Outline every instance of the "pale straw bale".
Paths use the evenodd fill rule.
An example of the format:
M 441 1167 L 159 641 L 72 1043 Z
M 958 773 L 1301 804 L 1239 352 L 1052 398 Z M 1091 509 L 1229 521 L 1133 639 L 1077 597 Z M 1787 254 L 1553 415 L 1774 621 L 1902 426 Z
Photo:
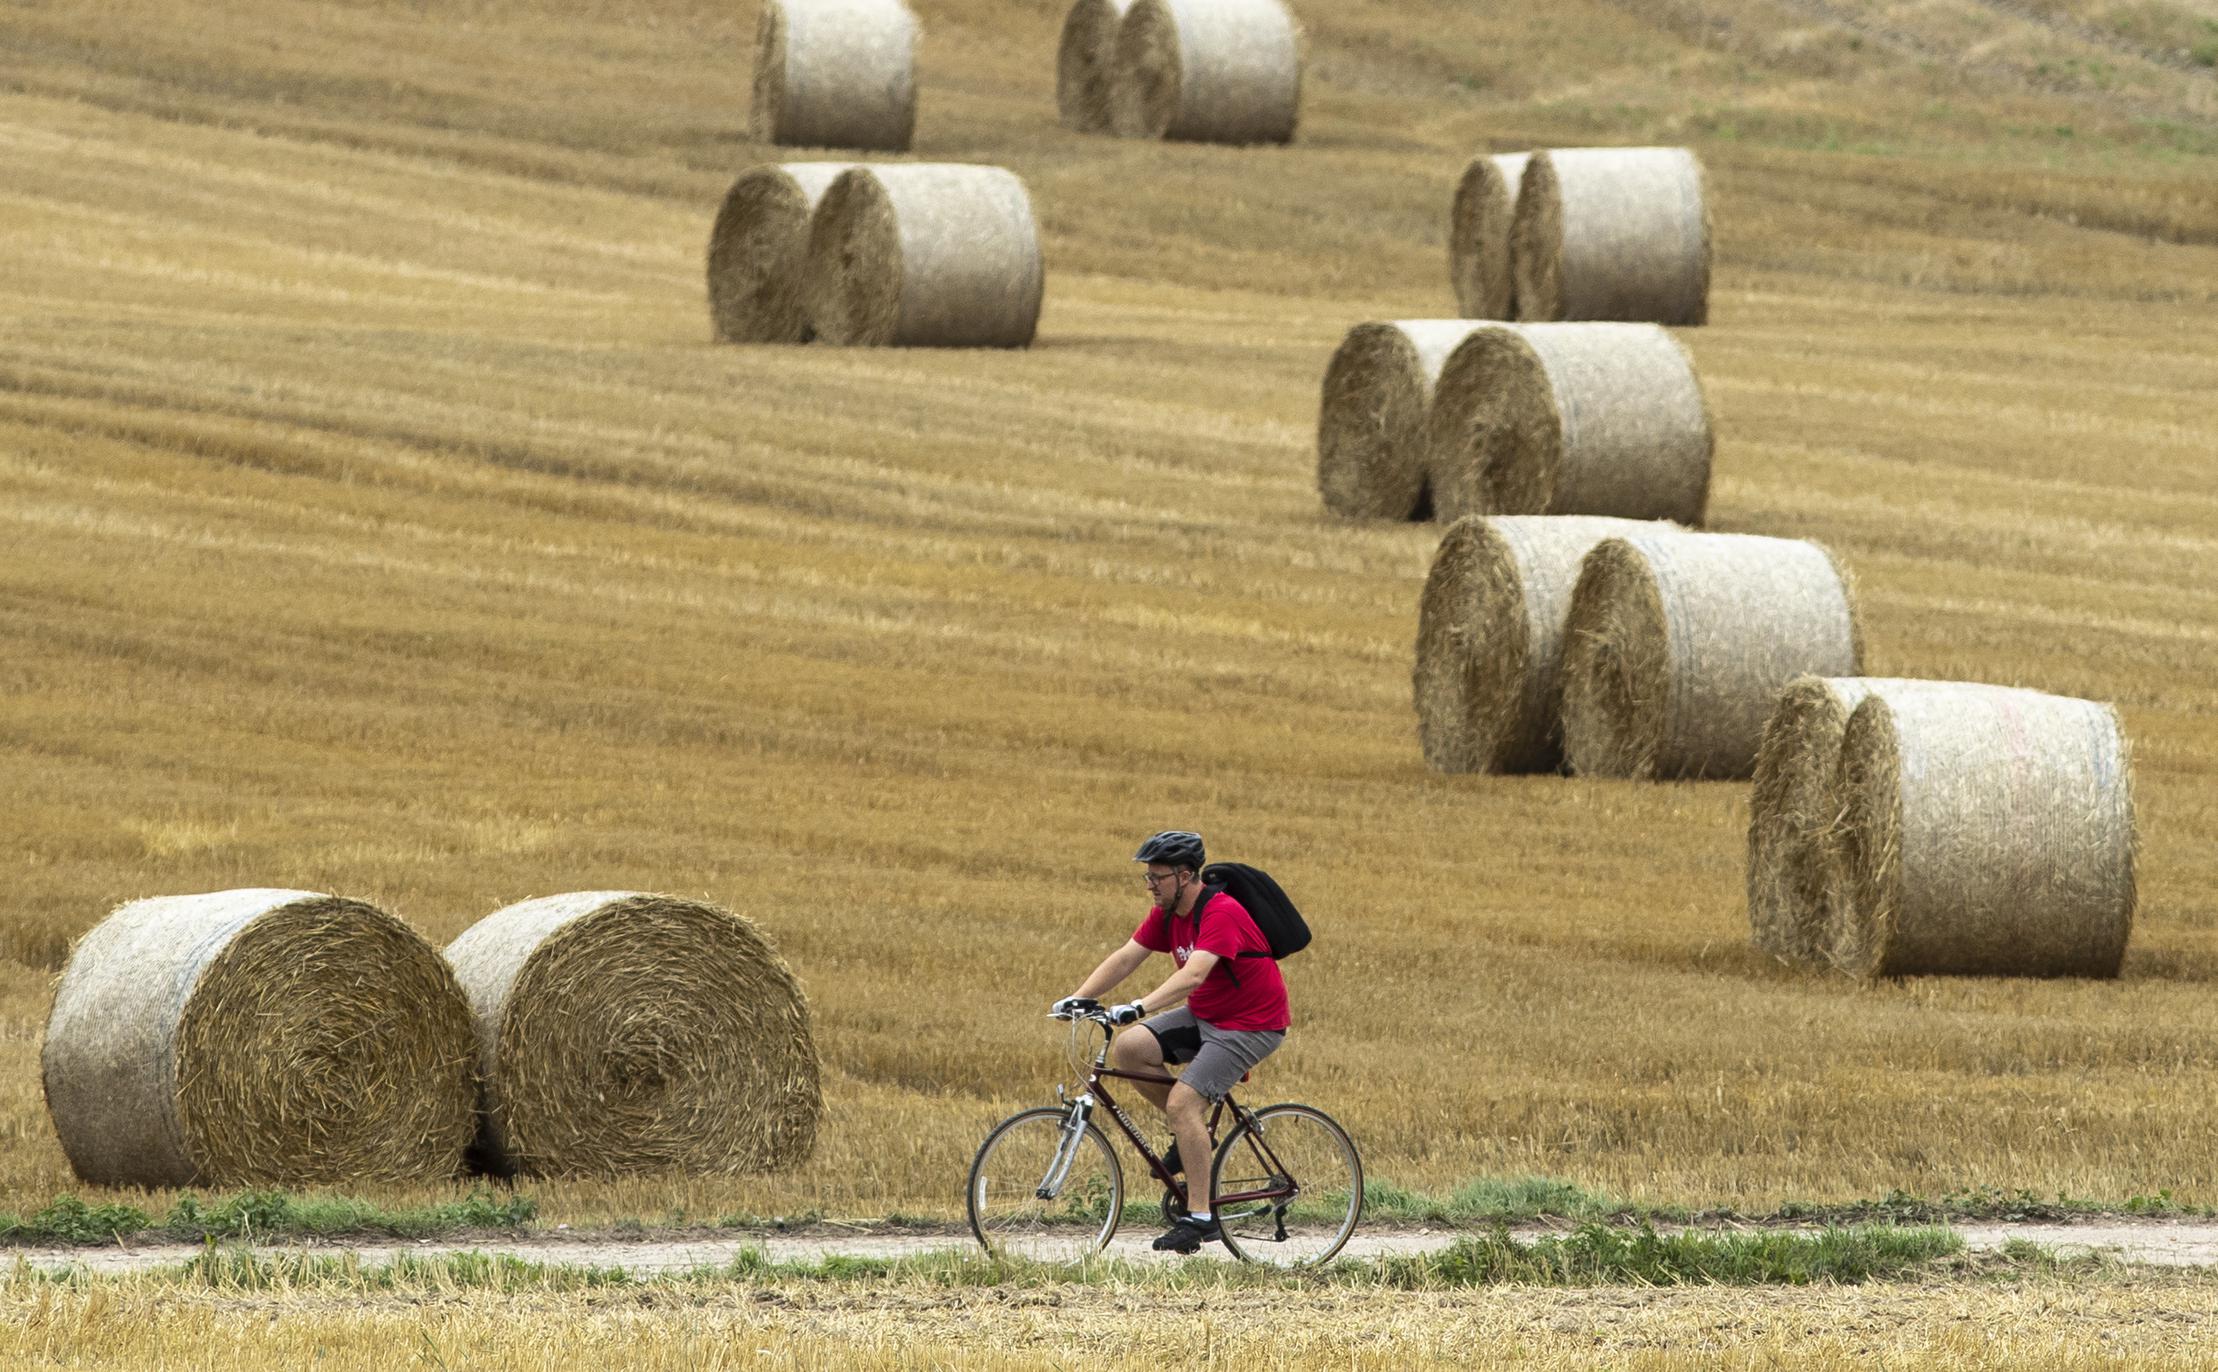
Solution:
M 902 164 L 853 167 L 834 182 L 819 204 L 810 235 L 806 295 L 810 317 L 820 337 L 834 344 L 966 347 L 1024 347 L 1035 337 L 1044 288 L 1044 264 L 1029 194 L 1020 178 L 999 167 L 953 164 Z
M 1927 974 L 2114 977 L 2119 973 L 2137 905 L 2137 834 L 2128 743 L 2115 710 L 2106 704 L 1993 687 L 1967 686 L 1898 698 L 1868 696 L 1849 719 L 1842 741 L 1843 859 L 1852 896 L 1831 950 L 1837 967 L 1863 977 Z
M 439 1181 L 458 1174 L 474 1124 L 473 1050 L 468 1006 L 454 976 L 435 948 L 399 920 L 363 902 L 295 890 L 245 889 L 134 901 L 120 907 L 77 942 L 58 984 L 41 1054 L 45 1097 L 64 1151 L 80 1179 L 108 1185 L 164 1186 Z
M 758 140 L 778 145 L 903 152 L 911 146 L 916 118 L 915 52 L 921 29 L 904 0 L 762 0 L 758 23 L 750 133 Z
M 1860 631 L 1850 584 L 1826 548 L 1810 542 L 1729 534 L 1669 533 L 1632 535 L 1599 543 L 1584 559 L 1567 622 L 1562 705 L 1566 760 L 1576 774 L 1644 778 L 1749 778 L 1753 769 L 1764 725 L 1777 694 L 1798 675 L 1857 676 L 1861 657 Z
M 1535 155 L 1525 168 L 1511 232 L 1518 316 L 1527 321 L 1614 320 L 1690 326 L 1706 323 L 1711 259 L 1711 234 L 1702 167 L 1692 151 L 1682 148 L 1597 148 L 1546 151 Z
M 675 897 L 631 892 L 583 892 L 530 900 L 499 910 L 465 932 L 447 950 L 476 1018 L 482 1109 L 477 1161 L 495 1174 L 608 1176 L 632 1172 L 755 1173 L 798 1164 L 812 1152 L 822 1108 L 818 1062 L 806 1003 L 795 978 L 751 922 L 713 905 Z
M 1475 156 L 1462 174 L 1452 201 L 1449 231 L 1449 273 L 1464 318 L 1515 320 L 1515 281 L 1511 256 L 1511 229 L 1520 181 L 1531 153 Z
M 1302 73 L 1301 37 L 1293 16 L 1279 0 L 1137 0 L 1125 15 L 1117 40 L 1115 84 L 1118 130 L 1129 136 L 1233 144 L 1286 143 L 1294 139 L 1299 113 Z
M 1412 681 L 1421 747 L 1429 767 L 1446 772 L 1542 772 L 1560 765 L 1559 680 L 1566 618 L 1583 557 L 1603 539 L 1656 530 L 1654 525 L 1606 518 L 1470 516 L 1451 524 L 1439 546 L 1423 589 Z

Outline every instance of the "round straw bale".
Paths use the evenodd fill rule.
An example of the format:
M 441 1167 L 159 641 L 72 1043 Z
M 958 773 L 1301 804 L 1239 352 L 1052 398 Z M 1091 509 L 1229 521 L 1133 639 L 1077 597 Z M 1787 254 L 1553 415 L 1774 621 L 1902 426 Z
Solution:
M 120 907 L 78 942 L 60 979 L 42 1047 L 43 1090 L 65 1153 L 80 1179 L 99 1184 L 157 1186 L 438 1180 L 458 1174 L 474 1125 L 474 1058 L 468 1007 L 454 976 L 435 948 L 403 923 L 368 904 L 301 890 L 246 889 L 134 901 Z
M 1286 143 L 1294 138 L 1299 112 L 1302 70 L 1299 29 L 1281 0 L 1137 0 L 1126 13 L 1117 38 L 1115 82 L 1118 130 L 1130 136 L 1231 144 Z
M 1711 252 L 1702 167 L 1692 151 L 1681 148 L 1557 149 L 1535 155 L 1525 169 L 1514 214 L 1511 238 L 1519 318 L 1535 321 L 1618 320 L 1697 326 L 1706 322 Z
M 1446 520 L 1472 513 L 1598 515 L 1699 525 L 1706 512 L 1714 444 L 1706 403 L 1687 353 L 1666 331 L 1654 325 L 1584 323 L 1501 327 L 1476 332 L 1459 344 L 1442 369 L 1427 422 L 1426 463 L 1436 511 Z
M 1956 684 L 1901 679 L 1801 677 L 1782 691 L 1765 725 L 1755 764 L 1748 843 L 1747 896 L 1754 946 L 1785 961 L 1820 966 L 1830 961 L 1832 938 L 1848 899 L 1838 854 L 1841 805 L 1839 774 L 1842 736 L 1851 713 L 1867 695 L 1882 694 L 1893 700 L 1929 688 L 1957 690 Z
M 1329 364 L 1323 381 L 1318 436 L 1318 486 L 1327 509 L 1355 518 L 1422 520 L 1431 517 L 1425 474 L 1425 423 L 1434 387 L 1447 356 L 1460 341 L 1485 324 L 1459 320 L 1420 320 L 1360 324 L 1348 333 Z
M 627 892 L 585 892 L 546 897 L 508 906 L 474 925 L 447 949 L 475 1015 L 484 1100 L 477 1161 L 497 1174 L 606 1176 L 645 1171 L 729 1172 L 770 1170 L 802 1162 L 812 1150 L 821 1111 L 818 1061 L 805 1000 L 793 976 L 751 922 L 715 906 L 675 897 Z
M 916 118 L 914 62 L 920 27 L 904 0 L 763 0 L 758 21 L 751 124 L 752 137 L 776 145 L 830 147 L 900 152 L 911 146 Z
M 2119 971 L 2135 913 L 2137 840 L 2128 746 L 2116 713 L 2107 704 L 1974 685 L 1904 697 L 1868 696 L 1850 717 L 1842 742 L 1842 858 L 1852 898 L 1835 934 L 1834 962 L 1856 976 L 1955 974 L 2114 977 Z
M 1471 160 L 1459 181 L 1452 204 L 1449 233 L 1449 272 L 1463 318 L 1507 320 L 1516 318 L 1514 280 L 1510 252 L 1510 237 L 1514 208 L 1523 173 L 1531 153 L 1482 155 Z
M 852 164 L 826 162 L 761 166 L 743 173 L 727 192 L 712 230 L 707 256 L 708 291 L 715 335 L 719 341 L 800 343 L 814 336 L 805 310 L 804 277 L 811 215 L 833 181 Z
M 1043 294 L 1044 268 L 1030 199 L 1020 178 L 999 167 L 944 164 L 908 164 L 852 168 L 835 181 L 820 203 L 810 235 L 807 295 L 809 311 L 819 335 L 835 344 L 971 347 L 1024 347 L 1034 339 Z
M 1810 542 L 1729 534 L 1649 533 L 1602 541 L 1584 558 L 1568 616 L 1562 680 L 1565 756 L 1574 773 L 1639 778 L 1749 778 L 1766 718 L 1781 688 L 1800 675 L 1856 676 L 1862 651 L 1851 586 L 1826 549 Z
M 1116 123 L 1115 54 L 1120 24 L 1134 0 L 1076 0 L 1067 14 L 1060 38 L 1057 65 L 1057 97 L 1060 122 L 1078 132 L 1103 133 L 1112 131 Z
M 1603 518 L 1470 516 L 1452 523 L 1439 545 L 1422 593 L 1412 683 L 1420 740 L 1427 765 L 1444 772 L 1539 772 L 1555 769 L 1561 760 L 1558 696 L 1565 619 L 1582 558 L 1602 540 L 1654 529 L 1640 522 Z

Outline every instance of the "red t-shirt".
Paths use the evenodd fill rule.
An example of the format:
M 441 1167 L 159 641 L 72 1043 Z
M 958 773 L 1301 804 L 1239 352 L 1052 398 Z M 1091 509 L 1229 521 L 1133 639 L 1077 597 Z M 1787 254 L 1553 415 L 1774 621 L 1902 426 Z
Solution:
M 1192 916 L 1168 918 L 1161 906 L 1153 907 L 1133 936 L 1134 941 L 1155 952 L 1169 952 L 1182 969 L 1193 950 L 1209 951 L 1220 958 L 1203 982 L 1192 991 L 1187 1003 L 1195 1017 L 1219 1030 L 1284 1032 L 1291 1025 L 1287 994 L 1277 963 L 1268 956 L 1268 943 L 1248 912 L 1229 895 L 1219 891 Z M 1238 957 L 1245 950 L 1265 956 Z

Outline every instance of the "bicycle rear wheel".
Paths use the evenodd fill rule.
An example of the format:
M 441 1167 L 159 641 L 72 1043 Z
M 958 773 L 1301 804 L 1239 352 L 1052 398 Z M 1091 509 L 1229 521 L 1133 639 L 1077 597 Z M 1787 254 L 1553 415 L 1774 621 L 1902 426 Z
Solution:
M 1212 1206 L 1228 1250 L 1243 1260 L 1281 1267 L 1306 1267 L 1327 1261 L 1340 1251 L 1356 1227 L 1364 1200 L 1361 1158 L 1346 1131 L 1322 1111 L 1305 1105 L 1281 1104 L 1261 1108 L 1229 1134 L 1214 1158 L 1211 1181 Z
M 984 1141 L 971 1167 L 966 1194 L 967 1213 L 975 1236 L 988 1251 L 998 1255 L 1050 1262 L 1077 1261 L 1106 1247 L 1121 1217 L 1123 1198 L 1122 1170 L 1107 1138 L 1089 1121 L 1074 1139 L 1067 1133 L 1068 1109 L 1041 1107 L 1019 1113 L 997 1126 Z

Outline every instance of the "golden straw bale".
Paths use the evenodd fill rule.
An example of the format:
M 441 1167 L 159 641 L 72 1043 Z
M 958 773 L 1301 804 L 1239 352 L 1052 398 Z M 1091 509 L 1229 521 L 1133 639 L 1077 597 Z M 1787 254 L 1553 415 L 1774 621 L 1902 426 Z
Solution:
M 1556 769 L 1561 760 L 1558 702 L 1564 626 L 1583 556 L 1602 540 L 1656 529 L 1654 525 L 1608 518 L 1470 516 L 1451 524 L 1439 546 L 1423 589 L 1412 681 L 1420 742 L 1428 765 L 1443 772 L 1539 772 Z
M 1851 585 L 1826 548 L 1809 542 L 1733 534 L 1663 533 L 1612 539 L 1597 545 L 1584 559 L 1568 616 L 1562 681 L 1565 758 L 1576 774 L 1644 778 L 1749 778 L 1765 723 L 1777 694 L 1798 675 L 1857 676 L 1861 657 L 1860 633 Z
M 1449 230 L 1449 272 L 1463 318 L 1515 320 L 1515 283 L 1510 252 L 1511 227 L 1518 191 L 1530 153 L 1475 156 L 1461 176 L 1452 202 Z
M 1958 690 L 1958 684 L 1899 679 L 1801 677 L 1782 691 L 1765 725 L 1755 765 L 1748 841 L 1747 898 L 1754 946 L 1787 962 L 1823 966 L 1829 962 L 1833 936 L 1848 898 L 1838 853 L 1841 809 L 1839 768 L 1842 736 L 1851 713 L 1868 694 L 1882 694 L 1893 700 L 1924 689 Z
M 911 147 L 916 119 L 915 52 L 921 30 L 904 0 L 762 0 L 758 23 L 751 120 L 752 137 L 771 144 L 901 152 Z
M 1431 517 L 1425 474 L 1425 425 L 1435 382 L 1450 351 L 1475 329 L 1490 326 L 1461 320 L 1419 320 L 1360 324 L 1350 331 L 1332 358 L 1323 380 L 1318 437 L 1318 486 L 1327 509 L 1354 518 L 1421 520 Z
M 1582 323 L 1506 326 L 1476 332 L 1461 343 L 1442 368 L 1427 423 L 1426 464 L 1437 517 L 1450 520 L 1471 513 L 1593 515 L 1699 524 L 1706 514 L 1714 441 L 1705 397 L 1685 350 L 1661 327 L 1643 324 Z
M 1301 37 L 1296 21 L 1280 0 L 1137 0 L 1126 13 L 1117 38 L 1115 83 L 1118 131 L 1129 136 L 1233 144 L 1286 143 L 1293 139 L 1298 121 L 1302 75 Z
M 474 925 L 447 949 L 476 1019 L 482 1111 L 477 1160 L 495 1174 L 604 1176 L 662 1170 L 708 1173 L 764 1171 L 797 1164 L 812 1151 L 822 1108 L 818 1065 L 805 998 L 791 973 L 751 922 L 713 905 L 669 896 L 624 892 L 585 892 L 546 897 L 508 906 Z
M 1968 686 L 1901 697 L 1868 696 L 1850 717 L 1842 742 L 1842 858 L 1852 896 L 1833 943 L 1834 963 L 1855 976 L 1946 974 L 2115 977 L 2120 969 L 2135 914 L 2137 838 L 2128 745 L 2116 712 L 2106 704 L 1990 687 Z
M 1079 132 L 1104 133 L 1113 131 L 1116 122 L 1115 53 L 1121 22 L 1134 0 L 1075 0 L 1065 19 L 1058 48 L 1057 71 L 1057 97 L 1059 117 L 1064 125 Z
M 718 341 L 800 343 L 814 337 L 805 308 L 804 289 L 808 237 L 813 212 L 832 182 L 852 164 L 825 162 L 761 166 L 742 173 L 724 197 L 707 250 L 707 280 L 713 327 Z
M 1031 202 L 1021 179 L 999 167 L 947 164 L 902 164 L 851 168 L 836 180 L 819 205 L 811 231 L 806 289 L 810 315 L 820 337 L 835 344 L 970 347 L 1024 347 L 1034 339 L 1044 288 L 1044 267 Z
M 1706 323 L 1711 259 L 1711 234 L 1701 164 L 1691 151 L 1681 148 L 1560 149 L 1536 154 L 1524 171 L 1511 234 L 1518 317 L 1528 321 L 1615 320 L 1691 326 Z
M 300 890 L 244 889 L 144 900 L 123 905 L 78 941 L 60 978 L 41 1050 L 45 1097 L 65 1153 L 78 1176 L 91 1183 L 146 1186 L 343 1183 L 440 1180 L 458 1174 L 474 1125 L 473 1047 L 468 1006 L 453 974 L 433 946 L 400 921 L 368 904 Z

